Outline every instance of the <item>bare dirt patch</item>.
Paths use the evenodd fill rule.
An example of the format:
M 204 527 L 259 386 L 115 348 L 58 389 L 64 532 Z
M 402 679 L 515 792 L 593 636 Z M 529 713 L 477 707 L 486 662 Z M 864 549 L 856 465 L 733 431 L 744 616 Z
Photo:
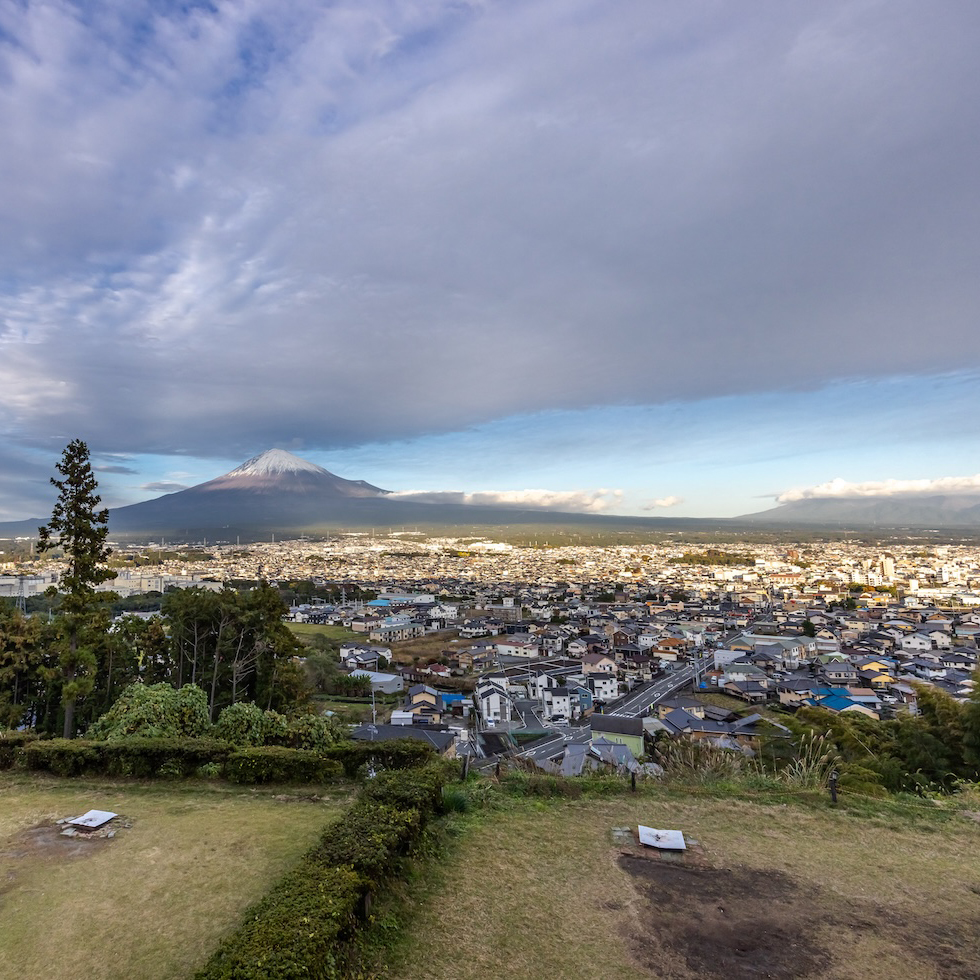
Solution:
M 955 921 L 936 920 L 927 909 L 914 916 L 904 915 L 882 903 L 848 901 L 778 870 L 742 868 L 714 868 L 661 861 L 638 854 L 622 853 L 617 864 L 631 876 L 644 901 L 628 937 L 636 963 L 656 976 L 741 980 L 794 977 L 843 976 L 848 951 L 866 935 L 891 936 L 909 967 L 909 976 L 935 976 L 950 980 L 980 976 L 979 917 L 974 909 Z
M 93 856 L 100 848 L 108 845 L 111 841 L 103 834 L 76 833 L 72 836 L 63 836 L 64 826 L 51 822 L 46 822 L 25 830 L 8 839 L 0 850 L 0 861 L 31 859 L 36 860 L 54 860 L 58 861 Z

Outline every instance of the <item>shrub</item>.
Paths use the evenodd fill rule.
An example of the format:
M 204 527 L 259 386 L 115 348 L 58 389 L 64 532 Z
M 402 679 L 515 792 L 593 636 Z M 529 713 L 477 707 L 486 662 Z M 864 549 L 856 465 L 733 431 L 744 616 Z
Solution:
M 326 866 L 347 865 L 377 882 L 391 875 L 397 858 L 407 853 L 422 832 L 423 818 L 420 811 L 361 801 L 349 807 L 342 820 L 325 831 L 316 850 L 316 860 Z
M 446 781 L 446 769 L 441 763 L 433 763 L 422 768 L 408 771 L 383 772 L 366 784 L 361 794 L 361 799 L 402 808 L 418 810 L 426 820 L 441 809 L 443 785 Z
M 305 750 L 291 749 L 279 746 L 249 748 L 231 753 L 225 765 L 225 776 L 234 783 L 251 784 L 278 782 L 321 782 L 340 778 L 343 771 L 339 763 L 326 759 L 322 755 Z
M 193 685 L 185 685 L 178 690 L 165 683 L 147 686 L 136 682 L 126 688 L 111 708 L 92 725 L 87 734 L 90 739 L 105 740 L 133 737 L 199 737 L 209 735 L 212 729 L 206 696 L 201 689 Z
M 375 767 L 386 769 L 402 769 L 422 766 L 436 757 L 430 745 L 415 739 L 399 739 L 376 742 L 343 742 L 327 749 L 324 755 L 341 763 L 347 776 L 351 778 L 355 778 L 361 766 L 372 762 Z
M 433 793 L 440 800 L 448 768 L 437 762 L 423 769 L 381 776 L 363 789 L 361 799 L 350 807 L 341 820 L 325 828 L 319 841 L 293 870 L 287 873 L 269 895 L 247 911 L 243 924 L 221 946 L 196 976 L 198 980 L 293 980 L 297 978 L 336 980 L 351 976 L 350 953 L 372 888 L 398 874 L 400 859 L 419 839 L 432 806 Z M 398 805 L 411 797 L 421 801 L 426 809 Z M 273 751 L 269 749 L 249 749 L 233 757 Z M 409 784 L 414 781 L 419 785 L 414 792 Z
M 169 738 L 131 738 L 110 741 L 102 744 L 100 748 L 104 771 L 111 775 L 149 778 L 160 776 L 167 778 L 181 778 L 192 775 L 202 765 L 223 763 L 234 748 L 228 743 L 213 739 Z
M 87 772 L 98 771 L 101 765 L 101 743 L 82 740 L 53 739 L 27 743 L 20 750 L 28 769 L 36 771 L 47 771 L 60 776 L 76 776 Z
M 37 740 L 37 735 L 33 733 L 10 731 L 1 731 L 0 736 L 0 770 L 12 768 L 17 760 L 18 750 L 27 744 Z
M 287 738 L 287 727 L 286 718 L 277 712 L 263 710 L 251 702 L 239 702 L 222 709 L 215 726 L 215 736 L 238 745 L 259 746 L 265 745 L 282 744 Z
M 196 974 L 197 980 L 291 980 L 295 978 L 338 978 L 344 975 L 344 943 L 358 926 L 370 884 L 361 876 L 347 867 L 324 868 L 305 859 L 299 867 L 286 874 L 274 890 L 246 912 L 244 924 L 223 943 L 203 969 Z
M 345 740 L 345 731 L 337 722 L 324 716 L 308 714 L 289 721 L 286 742 L 290 747 L 322 752 Z

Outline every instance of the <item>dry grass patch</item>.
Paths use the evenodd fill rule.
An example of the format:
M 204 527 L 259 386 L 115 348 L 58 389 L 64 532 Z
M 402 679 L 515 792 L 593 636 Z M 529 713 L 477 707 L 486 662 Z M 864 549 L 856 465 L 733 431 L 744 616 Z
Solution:
M 454 641 L 458 641 L 458 631 L 452 630 L 428 634 L 414 639 L 395 642 L 388 644 L 392 652 L 392 658 L 397 663 L 405 665 L 411 665 L 417 656 L 422 662 L 434 659 L 438 660 L 446 651 L 458 651 L 466 649 L 466 646 Z
M 184 978 L 205 961 L 221 937 L 236 926 L 245 907 L 259 898 L 314 841 L 320 830 L 347 801 L 334 787 L 327 802 L 312 802 L 280 793 L 193 784 L 145 784 L 35 779 L 7 774 L 0 776 L 0 950 L 0 978 L 44 977 L 48 980 L 87 978 Z M 109 809 L 133 820 L 131 829 L 120 828 L 113 840 L 69 841 L 43 825 L 91 808 Z
M 876 812 L 833 811 L 820 801 L 810 807 L 697 796 L 660 790 L 651 795 L 550 805 L 521 802 L 501 813 L 487 815 L 462 839 L 397 953 L 393 977 L 442 979 L 560 977 L 566 980 L 647 976 L 678 978 L 789 976 L 839 980 L 905 977 L 948 979 L 975 976 L 980 949 L 980 825 L 964 817 L 884 805 Z M 702 844 L 702 860 L 686 867 L 651 861 L 612 841 L 611 828 L 639 824 L 680 829 Z

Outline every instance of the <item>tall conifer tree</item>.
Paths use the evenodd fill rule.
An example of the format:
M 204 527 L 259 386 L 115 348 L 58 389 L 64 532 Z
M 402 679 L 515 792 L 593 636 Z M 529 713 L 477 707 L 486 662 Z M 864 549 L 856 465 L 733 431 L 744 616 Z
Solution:
M 101 502 L 86 443 L 77 439 L 69 443 L 56 467 L 62 479 L 51 477 L 51 483 L 60 491 L 50 521 L 39 529 L 39 549 L 43 551 L 59 546 L 69 567 L 60 581 L 61 611 L 64 617 L 64 629 L 59 659 L 62 676 L 62 703 L 64 707 L 63 736 L 69 738 L 74 734 L 76 701 L 92 691 L 97 664 L 95 651 L 105 632 L 100 610 L 108 594 L 96 592 L 96 586 L 115 576 L 105 565 L 111 552 L 106 543 L 108 531 L 108 510 L 96 510 Z

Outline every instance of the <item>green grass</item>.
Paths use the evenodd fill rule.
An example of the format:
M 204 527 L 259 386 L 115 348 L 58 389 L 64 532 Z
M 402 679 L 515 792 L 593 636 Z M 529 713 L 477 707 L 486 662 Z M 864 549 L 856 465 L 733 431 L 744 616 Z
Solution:
M 0 784 L 0 978 L 44 977 L 48 980 L 83 978 L 184 978 L 204 963 L 220 939 L 237 925 L 244 909 L 263 895 L 315 840 L 322 827 L 346 804 L 348 789 L 308 787 L 259 791 L 220 784 L 126 782 L 48 779 L 3 773 Z M 112 810 L 134 821 L 111 841 L 88 841 L 82 856 L 68 857 L 61 838 L 49 835 L 43 848 L 28 840 L 28 829 L 92 808 Z M 321 803 L 302 798 L 318 793 L 326 797 Z
M 384 955 L 390 980 L 462 980 L 553 977 L 571 980 L 668 976 L 680 980 L 727 975 L 694 967 L 670 943 L 682 927 L 690 950 L 755 923 L 764 935 L 771 915 L 783 932 L 815 941 L 830 965 L 820 978 L 953 977 L 980 956 L 980 943 L 971 925 L 980 914 L 980 826 L 965 813 L 885 801 L 851 800 L 834 809 L 822 795 L 717 793 L 654 786 L 616 797 L 545 801 L 494 794 L 494 807 L 456 817 L 461 833 L 438 860 L 430 861 L 398 903 L 376 911 L 380 922 L 389 924 Z M 657 891 L 629 874 L 619 860 L 624 846 L 612 839 L 611 828 L 638 825 L 681 829 L 701 845 L 694 855 L 705 877 L 693 878 L 681 901 L 697 903 L 706 885 L 726 890 L 730 881 L 750 882 L 752 887 L 714 902 L 689 917 L 677 913 Z M 719 932 L 700 920 L 701 913 L 732 916 Z M 788 881 L 796 900 L 786 901 L 777 888 Z M 736 965 L 741 953 L 734 941 L 729 950 Z
M 319 635 L 328 639 L 342 642 L 353 641 L 364 643 L 368 642 L 366 634 L 356 633 L 344 627 L 318 624 L 287 622 L 287 626 L 297 637 L 311 637 Z

